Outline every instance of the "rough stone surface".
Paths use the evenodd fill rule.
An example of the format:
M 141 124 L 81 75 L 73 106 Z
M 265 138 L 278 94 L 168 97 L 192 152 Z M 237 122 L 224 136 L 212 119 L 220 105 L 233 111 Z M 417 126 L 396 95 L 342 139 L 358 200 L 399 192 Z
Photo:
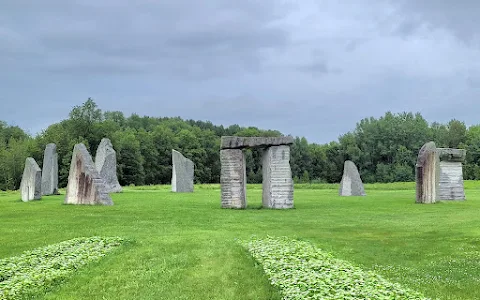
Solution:
M 344 163 L 343 175 L 340 183 L 339 196 L 364 196 L 366 195 L 362 181 L 360 175 L 356 166 L 352 161 L 348 160 Z
M 422 146 L 419 152 L 416 165 L 416 203 L 435 203 L 438 197 L 440 170 L 439 164 L 440 164 L 436 146 L 434 142 L 429 142 Z
M 42 173 L 41 184 L 42 195 L 55 195 L 59 194 L 58 189 L 58 159 L 57 148 L 54 143 L 50 143 L 45 146 L 42 169 Z
M 246 197 L 246 170 L 245 157 L 242 150 L 238 149 L 226 149 L 220 150 L 221 172 L 220 178 L 221 190 L 221 204 L 222 208 L 246 208 L 247 204 Z
M 41 199 L 41 181 L 42 179 L 41 170 L 36 161 L 33 158 L 29 157 L 25 160 L 25 164 L 21 182 L 20 187 L 21 193 L 21 197 L 22 201 L 26 202 L 28 201 Z
M 267 148 L 263 153 L 262 161 L 263 183 L 263 188 L 262 203 L 264 207 L 279 209 L 284 209 L 293 208 L 293 182 L 290 164 L 290 146 L 283 145 L 281 146 L 272 146 Z
M 172 178 L 171 183 L 173 192 L 193 192 L 194 188 L 194 163 L 190 160 L 184 157 L 181 153 L 177 151 L 172 149 Z
M 443 148 L 442 148 L 437 148 L 437 150 L 440 161 L 461 162 L 465 161 L 466 155 L 466 150 L 464 149 Z
M 293 144 L 294 140 L 293 136 L 275 137 L 248 137 L 226 136 L 221 136 L 221 149 L 238 149 L 247 148 L 264 147 L 284 145 L 288 145 Z
M 122 188 L 118 181 L 117 172 L 117 165 L 116 152 L 113 148 L 111 141 L 107 138 L 103 138 L 98 146 L 95 158 L 95 166 L 97 171 L 102 177 L 105 181 L 105 188 L 108 193 L 118 193 L 122 191 Z
M 438 200 L 465 200 L 462 162 L 465 160 L 466 154 L 466 149 L 437 148 L 440 161 L 440 172 L 439 185 Z
M 97 171 L 94 164 L 91 156 L 83 143 L 75 145 L 72 156 L 64 204 L 71 204 L 100 205 L 113 205 L 113 202 L 108 193 L 105 186 L 105 181 Z

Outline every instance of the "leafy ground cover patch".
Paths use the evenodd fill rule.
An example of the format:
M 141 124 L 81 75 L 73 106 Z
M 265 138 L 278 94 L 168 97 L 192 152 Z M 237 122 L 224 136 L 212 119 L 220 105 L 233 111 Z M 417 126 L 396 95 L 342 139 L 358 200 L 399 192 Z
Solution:
M 99 259 L 122 244 L 124 240 L 118 237 L 96 237 L 77 238 L 29 251 L 25 251 L 20 255 L 0 260 L 0 299 L 20 299 L 26 297 L 44 289 L 66 278 L 66 276 L 88 263 Z
M 345 261 L 335 258 L 330 254 L 319 249 L 307 242 L 289 239 L 285 237 L 278 238 L 269 237 L 262 239 L 255 239 L 241 242 L 262 266 L 273 286 L 280 289 L 285 299 L 428 299 L 420 293 L 404 287 L 397 283 L 392 283 L 372 271 L 365 271 Z

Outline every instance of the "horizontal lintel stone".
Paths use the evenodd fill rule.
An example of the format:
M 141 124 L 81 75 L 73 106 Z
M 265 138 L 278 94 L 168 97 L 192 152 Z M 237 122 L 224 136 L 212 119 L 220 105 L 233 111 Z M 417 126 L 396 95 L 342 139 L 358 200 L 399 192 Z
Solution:
M 288 145 L 293 144 L 294 140 L 293 136 L 273 137 L 249 137 L 227 136 L 221 136 L 221 149 L 240 149 L 245 148 L 268 147 L 273 146 Z
M 464 149 L 444 148 L 437 148 L 437 150 L 440 161 L 442 161 L 463 162 L 465 160 L 466 156 L 466 150 Z

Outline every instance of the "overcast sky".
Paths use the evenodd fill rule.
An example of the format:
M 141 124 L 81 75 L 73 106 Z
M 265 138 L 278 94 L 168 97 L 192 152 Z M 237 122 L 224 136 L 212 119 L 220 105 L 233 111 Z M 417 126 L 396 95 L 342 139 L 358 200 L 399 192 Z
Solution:
M 67 118 L 70 109 L 92 97 L 103 111 L 114 110 L 158 117 L 177 116 L 227 125 L 236 124 L 279 130 L 285 134 L 304 136 L 311 142 L 322 143 L 337 139 L 339 135 L 354 129 L 356 123 L 366 117 L 378 117 L 387 112 L 418 111 L 429 121 L 446 122 L 454 117 L 471 125 L 480 123 L 480 23 L 478 19 L 480 1 L 424 0 L 343 0 L 203 0 L 101 0 L 0 0 L 0 120 L 19 126 L 33 134 L 53 123 Z

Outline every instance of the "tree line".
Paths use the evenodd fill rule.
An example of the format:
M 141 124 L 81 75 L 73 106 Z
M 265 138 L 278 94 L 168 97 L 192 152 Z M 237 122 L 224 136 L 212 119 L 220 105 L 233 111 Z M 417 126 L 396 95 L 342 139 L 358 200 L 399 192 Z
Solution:
M 176 149 L 195 163 L 195 183 L 218 183 L 220 179 L 220 162 L 219 157 L 220 137 L 225 135 L 248 136 L 283 136 L 279 131 L 232 125 L 227 127 L 215 125 L 208 121 L 184 120 L 178 117 L 152 117 L 133 114 L 127 117 L 120 111 L 102 111 L 90 97 L 86 102 L 72 108 L 67 119 L 51 125 L 36 136 L 30 136 L 17 126 L 10 126 L 4 122 L 0 122 L 0 190 L 14 190 L 19 188 L 26 157 L 32 156 L 42 167 L 44 147 L 49 143 L 56 143 L 59 160 L 59 187 L 66 187 L 73 147 L 77 143 L 83 142 L 94 158 L 100 140 L 104 137 L 110 138 L 117 153 L 117 169 L 120 185 L 169 184 L 171 179 L 171 150 Z M 295 182 L 340 182 L 344 161 L 349 159 L 355 162 L 364 182 L 414 181 L 415 166 L 418 150 L 426 141 L 434 141 L 438 147 L 464 148 L 468 151 L 464 169 L 464 179 L 480 179 L 480 125 L 467 127 L 463 122 L 454 119 L 445 124 L 435 122 L 430 124 L 418 113 L 414 114 L 405 112 L 396 114 L 388 112 L 380 118 L 366 118 L 357 123 L 355 129 L 340 136 L 338 140 L 325 144 L 310 143 L 303 137 L 296 137 L 291 150 L 291 166 Z M 260 183 L 262 179 L 261 150 L 247 149 L 246 154 L 248 183 Z

